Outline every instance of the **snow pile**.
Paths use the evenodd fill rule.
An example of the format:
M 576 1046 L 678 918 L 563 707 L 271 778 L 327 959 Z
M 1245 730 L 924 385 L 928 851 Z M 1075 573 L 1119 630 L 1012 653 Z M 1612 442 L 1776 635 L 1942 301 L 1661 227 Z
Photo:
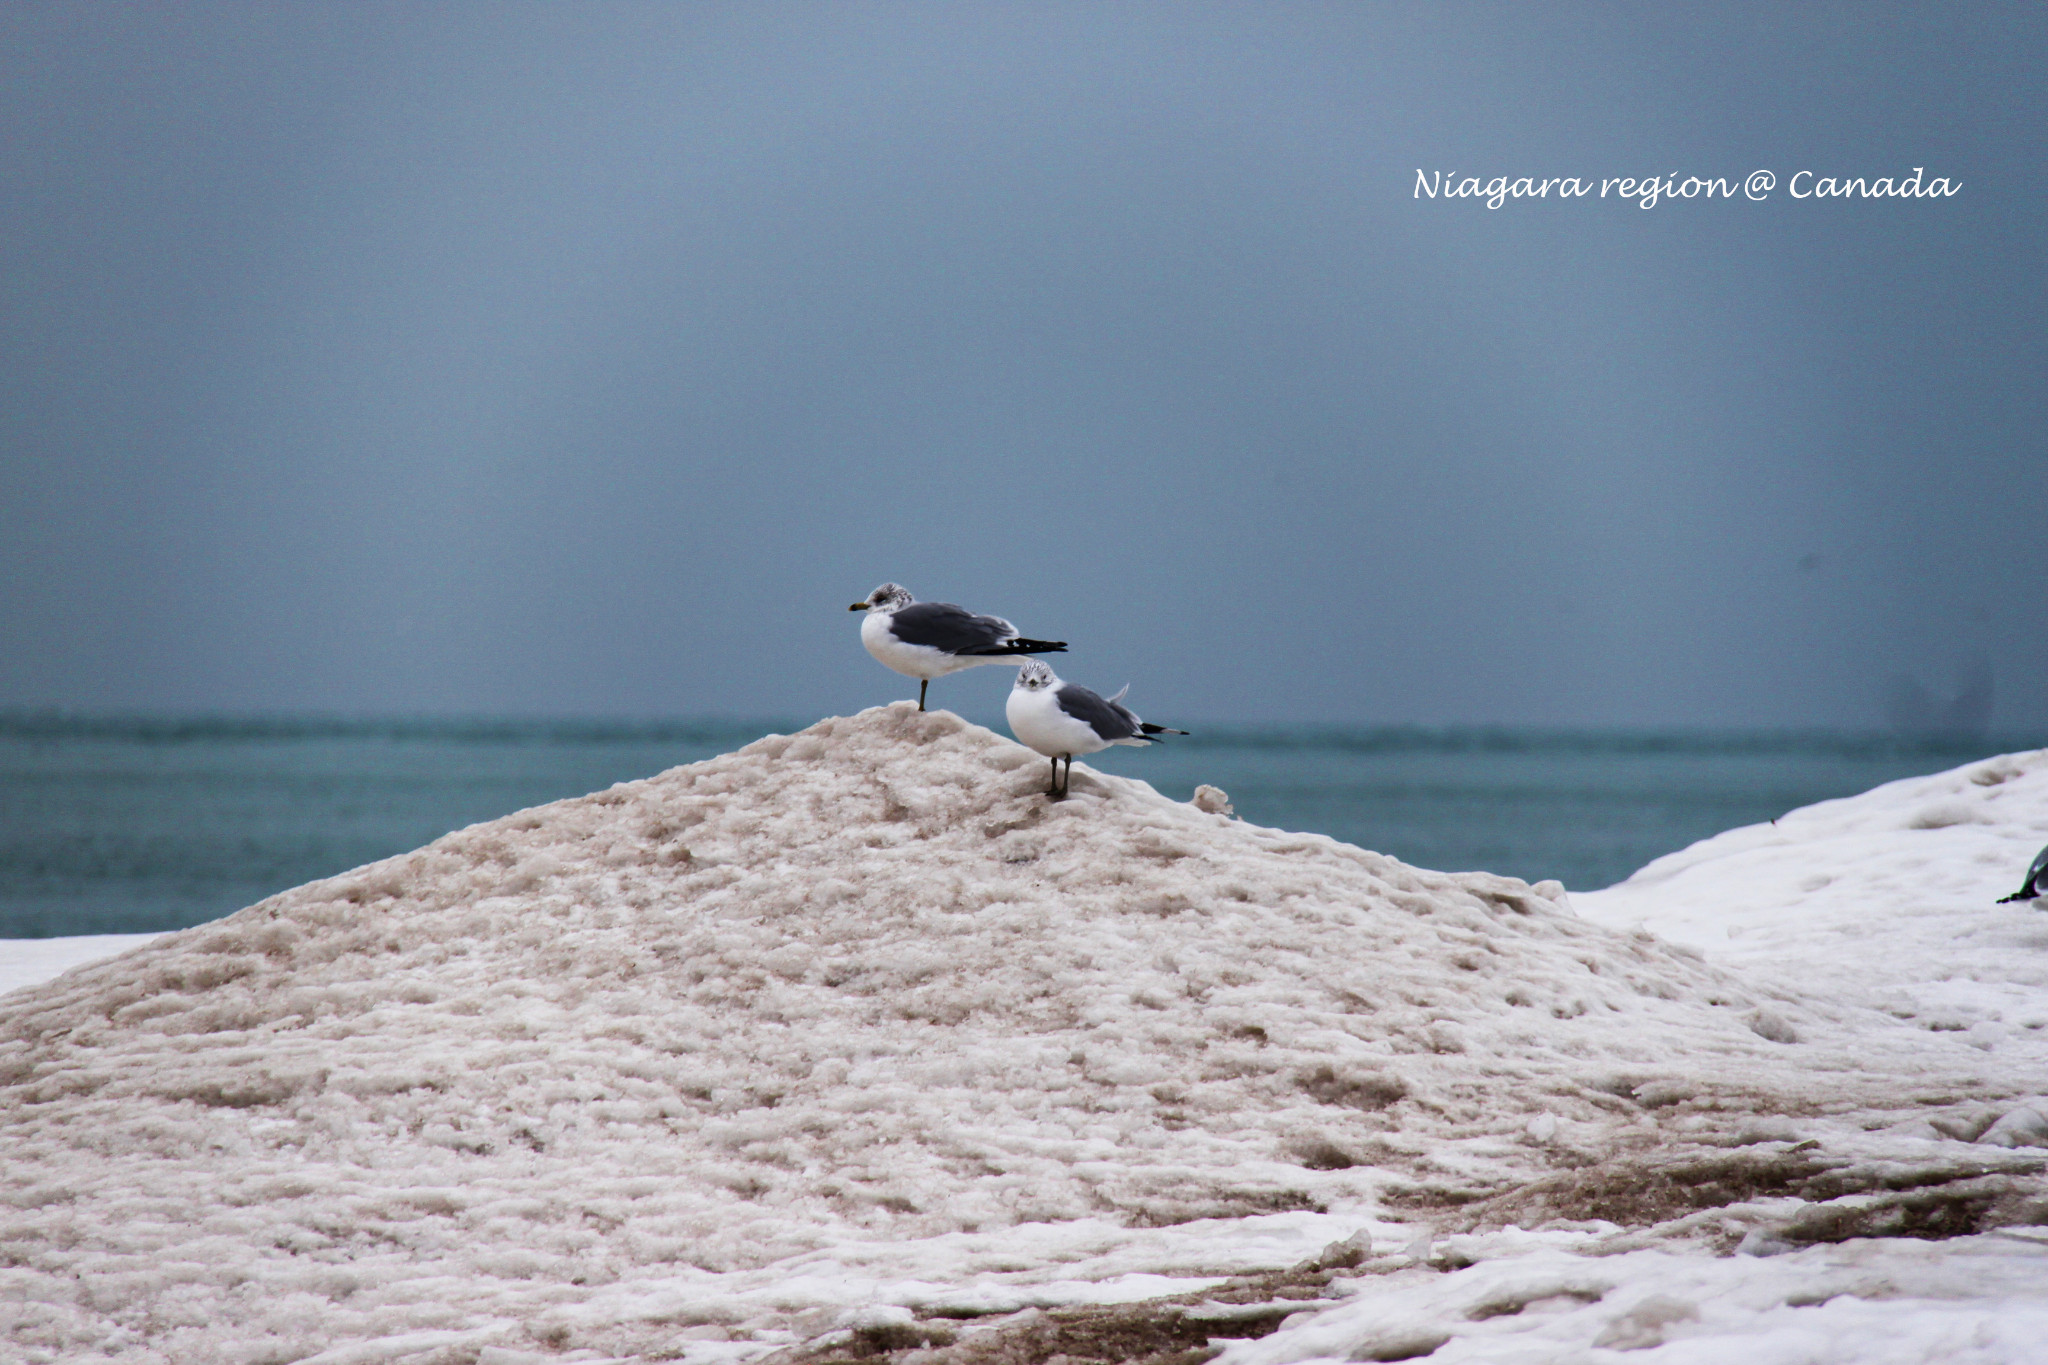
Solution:
M 1732 830 L 1656 860 L 1616 887 L 1574 897 L 1574 907 L 1591 920 L 1619 928 L 1643 926 L 1665 940 L 1694 945 L 1752 978 L 1797 981 L 1807 993 L 1873 1005 L 1927 1030 L 1961 1035 L 1981 1049 L 2014 1052 L 2048 1076 L 2048 901 L 1995 903 L 2017 889 L 2035 852 L 2048 842 L 2048 750 L 2000 756 L 1934 775 L 1892 782 L 1865 793 L 1792 811 L 1773 823 Z
M 1604 1352 L 1661 1347 L 1656 1360 L 1800 1365 L 2038 1361 L 2048 1329 L 2048 1207 L 2039 1179 L 2048 1155 L 2048 918 L 2032 903 L 2001 905 L 2048 834 L 2048 750 L 1999 757 L 1794 811 L 1772 823 L 1730 831 L 1655 861 L 1617 887 L 1571 898 L 1588 920 L 1693 946 L 1756 985 L 1878 1007 L 1906 1026 L 1972 1046 L 2000 1061 L 2008 1085 L 1971 1093 L 1959 1073 L 1930 1065 L 1913 1092 L 1922 1109 L 1891 1124 L 1867 1115 L 1858 1134 L 1819 1116 L 1762 1118 L 1737 1136 L 1763 1157 L 1738 1181 L 1693 1160 L 1694 1189 L 1718 1182 L 1724 1189 L 1645 1233 L 1609 1228 L 1528 1233 L 1515 1229 L 1447 1238 L 1430 1261 L 1384 1255 L 1338 1287 L 1342 1306 L 1291 1320 L 1273 1335 L 1227 1348 L 1217 1365 L 1280 1365 L 1320 1359 L 1395 1359 L 1426 1349 L 1434 1361 L 1604 1359 Z M 1496 1220 L 1543 1224 L 1551 1178 L 1494 1201 Z M 2009 1200 L 2006 1220 L 1977 1218 L 1969 1208 Z M 1801 1168 L 1802 1149 L 1820 1143 L 1829 1160 Z M 1985 1235 L 1958 1235 L 2000 1220 L 2009 1224 Z
M 920 1323 L 1229 1289 L 1226 1277 L 1290 1267 L 1355 1234 L 1429 1265 L 1431 1224 L 1482 1247 L 1537 1197 L 1549 1253 L 1578 1255 L 1575 1237 L 1662 1268 L 1699 1237 L 1775 1249 L 1893 1227 L 1925 1184 L 1977 1180 L 1938 1208 L 1960 1231 L 2024 1219 L 2040 1154 L 1976 1145 L 1976 1165 L 1899 1175 L 1895 1154 L 1942 1146 L 1900 1126 L 1978 1105 L 2012 1113 L 2027 1080 L 1966 1037 L 1740 980 L 1687 948 L 1585 922 L 1555 885 L 1427 872 L 1323 838 L 1256 828 L 1076 765 L 1070 801 L 1046 801 L 1042 759 L 986 730 L 900 702 L 607 791 L 483 824 L 7 997 L 0 1015 L 0 1328 L 27 1360 L 347 1360 L 507 1361 L 589 1353 L 716 1362 L 816 1339 L 967 1352 L 1010 1328 L 961 1338 Z M 1287 1311 L 1221 1299 L 1176 1306 L 1175 1328 Z M 1706 1153 L 1727 1189 L 1658 1167 Z M 1362 1293 L 1323 1268 L 1306 1294 Z M 1285 1328 L 1261 1347 L 1281 1359 L 1307 1339 Z M 1664 1226 L 1649 1242 L 1613 1244 L 1623 1226 Z

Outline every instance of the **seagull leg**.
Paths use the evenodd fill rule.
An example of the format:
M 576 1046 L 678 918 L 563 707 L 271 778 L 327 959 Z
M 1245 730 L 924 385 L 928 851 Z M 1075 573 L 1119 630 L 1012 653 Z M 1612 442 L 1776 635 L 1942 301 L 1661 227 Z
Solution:
M 926 710 L 926 690 L 928 687 L 929 679 L 922 679 L 920 683 L 920 693 L 918 710 L 922 712 Z
M 1055 756 L 1051 758 L 1051 769 L 1050 784 L 1048 790 L 1048 795 L 1050 799 L 1056 800 L 1060 798 L 1059 785 L 1059 758 Z

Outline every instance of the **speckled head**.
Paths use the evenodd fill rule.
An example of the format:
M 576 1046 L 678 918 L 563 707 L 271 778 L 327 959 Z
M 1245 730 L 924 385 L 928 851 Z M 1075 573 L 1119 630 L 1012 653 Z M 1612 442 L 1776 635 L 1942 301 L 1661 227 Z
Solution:
M 848 610 L 894 611 L 910 604 L 915 600 L 908 590 L 892 582 L 885 582 L 879 586 L 864 600 L 851 605 Z
M 1019 669 L 1014 689 L 1032 692 L 1053 688 L 1059 681 L 1051 667 L 1043 662 L 1035 659 L 1029 659 L 1024 662 Z

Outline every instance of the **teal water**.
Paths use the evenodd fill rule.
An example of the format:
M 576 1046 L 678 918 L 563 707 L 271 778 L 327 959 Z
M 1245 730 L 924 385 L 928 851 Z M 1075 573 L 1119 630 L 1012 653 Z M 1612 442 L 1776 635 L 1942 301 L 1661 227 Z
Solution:
M 645 723 L 84 717 L 0 713 L 0 939 L 179 928 L 223 915 L 279 890 L 421 845 L 454 828 L 725 752 L 791 722 L 686 721 Z M 1484 869 L 1585 890 L 1614 883 L 1654 857 L 1730 827 L 1771 819 L 1791 808 L 2006 750 L 2040 746 L 2039 735 L 1970 742 L 1846 734 L 1621 733 L 1475 729 L 1203 727 L 1202 734 L 1148 750 L 1116 749 L 1091 761 L 1103 769 L 1144 779 L 1181 800 L 1203 781 L 1226 789 L 1241 817 L 1265 825 L 1316 831 L 1442 870 Z

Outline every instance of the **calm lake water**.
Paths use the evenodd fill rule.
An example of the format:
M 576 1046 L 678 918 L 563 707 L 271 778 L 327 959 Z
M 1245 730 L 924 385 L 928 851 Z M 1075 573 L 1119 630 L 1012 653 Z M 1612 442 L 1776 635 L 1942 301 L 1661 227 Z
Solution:
M 793 723 L 723 721 L 640 723 L 73 717 L 0 713 L 0 938 L 165 930 L 216 918 L 282 889 L 419 846 L 454 828 L 715 755 Z M 1949 743 L 1855 734 L 1627 733 L 1314 727 L 1205 729 L 1200 735 L 1151 750 L 1116 749 L 1091 761 L 1103 769 L 1144 779 L 1181 800 L 1201 781 L 1225 788 L 1241 817 L 1265 825 L 1321 832 L 1432 868 L 1489 870 L 1584 890 L 1612 884 L 1656 856 L 1734 826 L 1770 819 L 1794 807 L 2044 741 L 2040 735 Z

